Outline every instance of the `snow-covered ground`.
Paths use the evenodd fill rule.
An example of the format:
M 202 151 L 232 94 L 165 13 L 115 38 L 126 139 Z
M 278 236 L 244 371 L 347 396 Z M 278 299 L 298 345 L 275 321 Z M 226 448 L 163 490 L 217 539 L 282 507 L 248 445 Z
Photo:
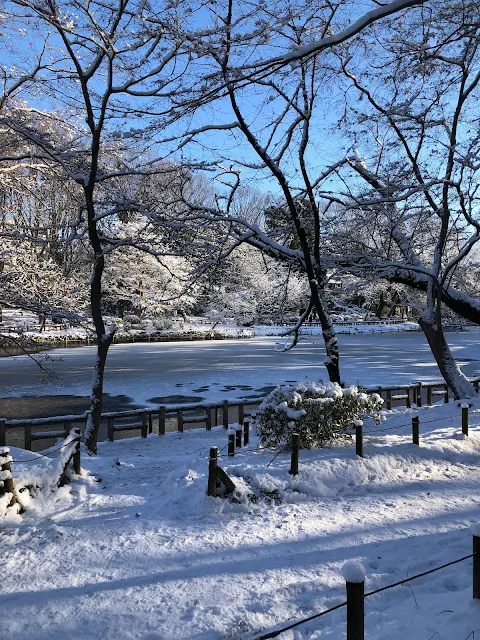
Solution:
M 288 381 L 300 381 L 325 377 L 323 362 L 325 354 L 321 338 L 307 337 L 291 351 L 282 352 L 283 341 L 273 337 L 259 337 L 251 340 L 235 340 L 129 344 L 113 345 L 109 353 L 105 382 L 105 391 L 113 395 L 123 394 L 142 404 L 156 405 L 173 394 L 192 398 L 198 402 L 262 394 L 267 387 Z M 340 336 L 342 375 L 347 382 L 368 385 L 380 385 L 406 384 L 419 380 L 428 381 L 441 378 L 423 334 L 415 332 Z M 78 396 L 89 396 L 95 349 L 91 346 L 48 351 L 42 356 L 45 364 L 59 379 L 45 378 L 35 363 L 25 355 L 0 359 L 0 397 L 72 394 Z M 466 374 L 473 377 L 480 374 L 480 348 L 478 331 L 447 334 L 454 353 Z
M 471 553 L 470 524 L 480 521 L 479 479 L 480 426 L 473 426 L 467 440 L 458 435 L 461 415 L 457 403 L 420 410 L 421 448 L 411 445 L 409 424 L 411 415 L 404 410 L 394 412 L 374 435 L 365 436 L 365 459 L 356 458 L 353 443 L 347 442 L 325 450 L 301 451 L 299 477 L 288 475 L 289 454 L 281 454 L 267 467 L 274 453 L 260 449 L 254 436 L 248 449 L 220 461 L 239 489 L 233 499 L 206 497 L 208 447 L 226 445 L 226 432 L 220 428 L 100 444 L 98 457 L 83 457 L 84 476 L 59 493 L 33 503 L 23 516 L 2 523 L 0 603 L 1 637 L 25 640 L 101 639 L 200 640 L 255 638 L 259 633 L 314 614 L 344 601 L 345 589 L 341 569 L 346 560 L 360 560 L 365 566 L 367 592 Z M 480 602 L 472 600 L 471 559 L 366 599 L 366 637 L 370 640 L 466 640 L 480 634 Z M 345 608 L 281 635 L 282 640 L 345 639 Z M 470 425 L 480 425 L 480 413 L 471 413 Z M 28 467 L 14 463 L 14 477 Z M 14 460 L 22 452 L 12 449 Z

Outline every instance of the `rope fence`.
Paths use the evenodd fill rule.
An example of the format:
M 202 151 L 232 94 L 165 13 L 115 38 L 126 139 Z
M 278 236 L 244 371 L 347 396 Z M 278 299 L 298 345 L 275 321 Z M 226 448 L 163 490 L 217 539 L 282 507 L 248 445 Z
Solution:
M 346 583 L 347 600 L 326 610 L 265 633 L 255 636 L 255 640 L 267 640 L 274 638 L 287 631 L 317 619 L 342 608 L 347 606 L 347 640 L 364 640 L 364 599 L 410 582 L 457 564 L 473 558 L 472 579 L 472 585 L 473 599 L 480 599 L 480 537 L 475 534 L 480 532 L 478 525 L 473 528 L 473 553 L 454 560 L 383 587 L 364 593 L 365 568 L 359 563 L 347 563 L 342 570 Z

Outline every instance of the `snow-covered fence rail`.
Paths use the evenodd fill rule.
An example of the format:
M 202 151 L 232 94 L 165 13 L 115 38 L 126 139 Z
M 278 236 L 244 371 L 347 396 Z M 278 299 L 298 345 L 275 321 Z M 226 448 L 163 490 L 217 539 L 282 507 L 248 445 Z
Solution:
M 365 598 L 375 595 L 434 573 L 472 558 L 472 596 L 475 600 L 480 599 L 480 525 L 473 525 L 472 530 L 473 538 L 472 553 L 444 564 L 380 588 L 365 593 L 365 578 L 366 574 L 364 566 L 358 562 L 347 562 L 341 570 L 346 583 L 346 600 L 328 609 L 284 626 L 278 627 L 272 631 L 255 636 L 255 640 L 269 640 L 276 637 L 285 632 L 317 619 L 344 607 L 347 607 L 347 640 L 364 640 L 365 616 Z
M 106 426 L 106 439 L 113 441 L 116 433 L 123 432 L 130 432 L 136 435 L 140 432 L 142 438 L 154 432 L 154 425 L 157 425 L 157 433 L 163 436 L 167 430 L 167 421 L 169 429 L 183 432 L 185 425 L 204 425 L 207 430 L 211 430 L 214 425 L 222 424 L 227 428 L 233 421 L 243 423 L 245 416 L 253 412 L 263 400 L 263 396 L 256 396 L 251 398 L 242 398 L 218 402 L 197 404 L 175 404 L 163 405 L 154 409 L 135 409 L 123 411 L 102 413 L 102 421 Z M 0 419 L 0 446 L 6 446 L 9 435 L 13 430 L 23 430 L 24 434 L 23 442 L 24 448 L 31 450 L 33 442 L 41 440 L 49 440 L 65 436 L 73 425 L 83 426 L 88 416 L 86 412 L 82 414 L 29 419 Z M 62 425 L 62 429 L 56 430 L 41 431 L 35 430 L 44 427 L 51 427 L 56 425 Z
M 154 432 L 154 424 L 157 424 L 157 434 L 164 435 L 167 430 L 184 431 L 186 425 L 204 426 L 208 431 L 215 425 L 222 424 L 226 429 L 231 424 L 243 424 L 245 416 L 263 401 L 264 396 L 256 396 L 223 401 L 197 404 L 166 404 L 153 409 L 142 408 L 116 412 L 106 412 L 102 414 L 102 420 L 105 425 L 105 438 L 112 441 L 118 432 L 132 432 L 135 436 L 138 432 L 144 437 Z M 31 449 L 33 441 L 48 440 L 65 436 L 73 424 L 82 426 L 87 418 L 87 412 L 77 415 L 69 415 L 30 419 L 8 419 L 0 418 L 0 447 L 7 446 L 8 432 L 14 429 L 24 429 L 24 448 Z M 405 406 L 410 409 L 414 403 L 420 408 L 424 401 L 431 407 L 435 397 L 442 396 L 445 403 L 449 402 L 449 391 L 444 382 L 433 381 L 431 382 L 417 382 L 405 385 L 386 386 L 365 388 L 366 393 L 378 393 L 386 402 L 386 408 L 390 410 L 396 406 Z M 35 428 L 63 424 L 63 429 L 56 431 L 35 431 Z M 470 379 L 478 394 L 480 377 Z M 134 419 L 129 422 L 124 422 L 130 418 Z

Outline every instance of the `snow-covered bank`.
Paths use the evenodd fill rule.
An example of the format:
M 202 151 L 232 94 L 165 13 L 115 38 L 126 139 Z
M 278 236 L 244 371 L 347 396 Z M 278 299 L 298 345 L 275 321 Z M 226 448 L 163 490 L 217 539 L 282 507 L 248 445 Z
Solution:
M 82 464 L 89 476 L 73 483 L 67 494 L 35 511 L 26 510 L 21 523 L 6 522 L 1 538 L 2 572 L 0 607 L 3 635 L 28 640 L 142 638 L 191 639 L 249 638 L 286 621 L 304 618 L 345 600 L 341 568 L 347 560 L 360 560 L 367 569 L 366 590 L 372 590 L 471 553 L 470 524 L 480 520 L 479 475 L 480 413 L 471 413 L 471 438 L 459 438 L 460 408 L 453 404 L 420 410 L 421 448 L 411 445 L 410 426 L 383 431 L 410 422 L 410 413 L 395 411 L 374 435 L 365 436 L 365 459 L 356 459 L 352 442 L 323 450 L 301 451 L 299 477 L 288 476 L 289 454 L 280 455 L 267 467 L 274 453 L 260 449 L 254 437 L 248 449 L 220 461 L 240 489 L 233 500 L 206 497 L 208 447 L 226 445 L 226 433 L 222 428 L 101 444 L 98 457 L 83 456 Z M 464 639 L 480 632 L 480 603 L 471 601 L 471 561 L 466 561 L 366 600 L 366 627 L 368 640 Z M 337 640 L 345 635 L 345 610 L 339 610 L 282 636 L 282 640 L 312 638 Z
M 283 336 L 289 330 L 289 326 L 277 325 L 257 325 L 247 328 L 237 326 L 233 324 L 217 325 L 187 323 L 172 329 L 142 329 L 116 330 L 114 343 L 181 341 L 236 339 L 242 339 L 260 336 Z M 0 323 L 0 334 L 18 339 L 22 338 L 27 341 L 47 347 L 68 345 L 72 343 L 89 344 L 94 342 L 94 335 L 91 330 L 81 327 L 74 327 L 44 331 L 38 331 L 27 324 L 21 332 L 9 330 L 4 331 Z M 337 334 L 365 334 L 416 331 L 421 330 L 416 322 L 406 322 L 397 324 L 376 324 L 362 323 L 345 325 L 341 324 L 335 326 Z M 322 336 L 321 327 L 317 326 L 305 325 L 300 332 L 303 336 Z
M 354 324 L 352 323 L 335 324 L 335 330 L 337 334 L 348 335 L 354 334 L 365 335 L 377 333 L 390 333 L 412 331 L 420 331 L 420 327 L 416 322 L 388 323 L 371 323 L 366 322 Z M 253 335 L 264 336 L 283 336 L 289 329 L 289 327 L 276 325 L 270 326 L 256 326 L 252 327 Z M 300 334 L 305 336 L 314 335 L 322 336 L 322 331 L 320 326 L 313 326 L 308 324 L 301 327 Z

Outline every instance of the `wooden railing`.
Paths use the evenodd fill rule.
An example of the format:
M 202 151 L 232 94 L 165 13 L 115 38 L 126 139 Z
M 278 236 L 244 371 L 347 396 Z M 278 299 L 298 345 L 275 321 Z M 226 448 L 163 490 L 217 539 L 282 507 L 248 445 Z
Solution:
M 264 396 L 197 404 L 165 404 L 153 409 L 144 408 L 124 411 L 102 413 L 100 439 L 113 441 L 117 433 L 129 432 L 146 437 L 150 433 L 157 433 L 162 436 L 168 431 L 184 432 L 186 426 L 204 427 L 208 430 L 217 425 L 242 424 L 245 416 L 251 415 L 263 400 Z M 60 416 L 30 419 L 0 419 L 0 447 L 8 444 L 20 446 L 18 435 L 18 430 L 23 430 L 22 444 L 25 449 L 31 449 L 33 441 L 47 441 L 62 437 L 74 426 L 84 425 L 88 412 L 78 415 Z M 435 397 L 442 397 L 445 403 L 449 402 L 451 396 L 449 388 L 442 382 L 418 382 L 413 384 L 365 388 L 366 393 L 378 393 L 384 400 L 387 411 L 399 406 L 410 407 L 414 404 L 420 407 L 425 404 L 432 406 Z M 480 378 L 469 379 L 478 394 Z M 16 429 L 16 438 L 9 437 Z M 50 431 L 49 427 L 57 427 L 61 427 Z

